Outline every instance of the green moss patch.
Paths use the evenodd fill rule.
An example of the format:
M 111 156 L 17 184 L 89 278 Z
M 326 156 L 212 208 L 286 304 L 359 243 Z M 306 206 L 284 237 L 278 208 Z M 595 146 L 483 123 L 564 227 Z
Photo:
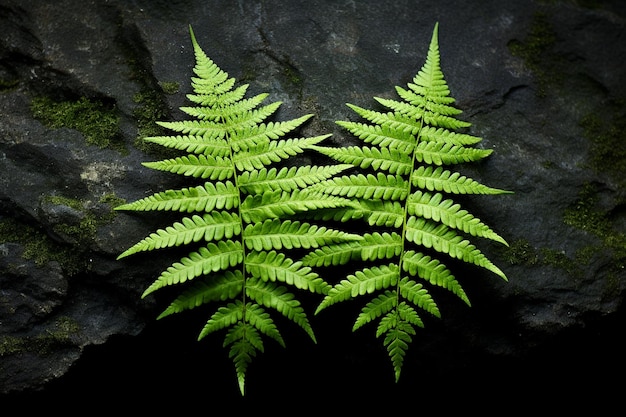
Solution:
M 568 225 L 586 231 L 595 235 L 600 239 L 603 247 L 611 250 L 613 254 L 614 266 L 617 270 L 623 270 L 626 266 L 626 233 L 615 229 L 608 213 L 598 208 L 598 199 L 597 191 L 593 186 L 588 184 L 583 188 L 574 204 L 567 209 L 564 214 L 564 222 Z
M 580 125 L 583 129 L 583 134 L 592 144 L 589 163 L 591 168 L 597 172 L 607 173 L 612 179 L 616 181 L 622 186 L 626 186 L 626 117 L 624 111 L 624 107 L 626 104 L 622 101 L 603 107 L 601 112 L 590 113 L 584 116 L 580 121 Z
M 50 262 L 54 261 L 58 262 L 65 273 L 71 276 L 87 268 L 87 262 L 86 257 L 80 252 L 69 246 L 60 244 L 51 239 L 44 231 L 10 218 L 0 218 L 0 243 L 12 242 L 21 244 L 24 249 L 22 257 L 28 260 L 32 260 L 38 267 L 43 267 Z
M 7 336 L 0 337 L 0 357 L 25 352 L 31 352 L 40 355 L 45 355 L 51 352 L 57 351 L 59 346 L 67 346 L 72 345 L 72 337 L 80 332 L 80 325 L 74 320 L 66 316 L 62 316 L 55 320 L 52 324 L 49 329 L 39 335 L 23 337 Z
M 545 13 L 537 12 L 534 16 L 527 36 L 522 40 L 513 40 L 507 45 L 511 54 L 522 59 L 525 65 L 535 76 L 538 86 L 537 95 L 544 98 L 547 94 L 547 88 L 551 85 L 558 83 L 562 78 L 561 71 L 554 67 L 561 63 L 562 59 L 553 53 L 552 49 L 556 39 L 555 33 Z
M 64 127 L 77 130 L 83 134 L 88 144 L 97 146 L 101 148 L 108 148 L 116 150 L 123 154 L 127 152 L 119 130 L 120 119 L 115 108 L 107 106 L 101 102 L 82 97 L 75 101 L 56 101 L 48 97 L 36 97 L 31 102 L 31 110 L 35 118 L 39 120 L 46 126 L 50 128 L 59 128 Z

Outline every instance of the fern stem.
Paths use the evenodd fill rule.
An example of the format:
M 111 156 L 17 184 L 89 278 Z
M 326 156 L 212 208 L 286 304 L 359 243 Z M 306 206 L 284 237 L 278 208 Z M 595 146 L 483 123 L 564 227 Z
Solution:
M 396 286 L 396 311 L 400 302 L 400 287 L 402 271 L 403 271 L 404 257 L 407 252 L 405 248 L 406 242 L 407 241 L 406 237 L 408 213 L 408 206 L 409 208 L 408 200 L 411 196 L 412 192 L 413 184 L 411 180 L 416 163 L 416 157 L 420 133 L 424 124 L 423 118 L 421 118 L 419 128 L 415 135 L 415 143 L 413 149 L 410 173 L 408 175 L 409 180 L 408 183 L 408 187 L 404 207 L 404 212 L 402 220 L 401 243 L 402 250 L 398 264 L 399 269 L 398 272 L 399 276 Z
M 229 156 L 233 171 L 233 179 L 235 187 L 237 191 L 237 213 L 241 223 L 240 228 L 241 231 L 240 236 L 240 240 L 242 251 L 242 262 L 241 266 L 242 278 L 242 303 L 243 315 L 245 318 L 246 312 L 246 307 L 247 295 L 245 290 L 247 282 L 246 265 L 246 249 L 244 235 L 245 228 L 243 224 L 243 217 L 241 212 L 242 202 L 242 190 L 239 186 L 238 181 L 238 171 L 235 165 L 234 150 L 231 141 L 231 135 L 229 130 L 227 130 L 225 136 L 229 146 Z M 228 122 L 224 116 L 220 116 L 220 122 L 224 124 Z

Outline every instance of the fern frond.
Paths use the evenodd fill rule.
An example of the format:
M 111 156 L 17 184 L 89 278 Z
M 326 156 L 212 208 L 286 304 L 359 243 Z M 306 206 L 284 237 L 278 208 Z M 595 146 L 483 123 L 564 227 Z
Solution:
M 202 85 L 202 83 L 192 83 L 195 94 L 189 94 L 186 96 L 189 101 L 203 106 L 216 107 L 228 105 L 242 99 L 245 95 L 249 86 L 248 84 L 241 85 L 233 89 L 236 81 L 233 77 L 227 80 L 227 81 L 213 87 L 212 89 Z
M 200 333 L 199 332 L 198 340 L 200 340 L 212 333 L 229 327 L 238 322 L 242 322 L 245 314 L 245 308 L 243 303 L 240 299 L 230 303 L 225 306 L 220 306 L 217 310 L 206 323 Z
M 409 345 L 412 341 L 412 336 L 416 334 L 413 325 L 418 325 L 422 323 L 418 315 L 410 306 L 405 303 L 401 303 L 396 310 L 390 312 L 384 317 L 380 321 L 376 334 L 377 338 L 385 333 L 385 338 L 383 344 L 387 347 L 388 353 L 392 361 L 396 383 L 399 379 L 404 361 L 404 357 Z
M 424 107 L 417 107 L 412 104 L 389 99 L 374 97 L 374 99 L 384 106 L 389 108 L 394 111 L 392 114 L 396 122 L 400 120 L 397 115 L 401 115 L 411 120 L 421 120 L 431 126 L 440 127 L 456 130 L 457 129 L 469 127 L 470 123 L 440 113 L 436 111 L 429 111 L 438 108 L 444 109 L 446 113 L 452 113 L 452 107 L 441 105 L 437 106 L 427 100 L 423 102 Z M 414 125 L 406 121 L 407 124 Z
M 384 113 L 359 107 L 360 106 L 350 105 L 348 106 L 355 111 L 359 115 L 373 124 L 382 126 L 401 133 L 413 136 L 419 133 L 422 125 L 421 121 L 408 116 L 391 112 Z M 407 147 L 406 151 L 412 152 L 412 149 Z
M 487 150 L 471 148 L 440 142 L 420 142 L 415 149 L 415 158 L 417 162 L 429 164 L 440 165 L 458 164 L 468 162 L 475 162 L 487 157 L 492 153 L 492 150 Z
M 231 132 L 237 130 L 255 126 L 261 123 L 275 112 L 282 104 L 282 102 L 275 102 L 254 110 L 239 114 L 224 120 L 223 128 Z
M 231 119 L 243 113 L 249 112 L 259 106 L 270 94 L 262 93 L 248 99 L 242 99 L 226 104 L 222 102 L 220 107 L 213 106 L 209 107 L 208 106 L 190 107 L 186 106 L 180 107 L 180 110 L 189 115 L 197 118 L 203 120 L 218 121 L 224 119 Z
M 234 362 L 240 391 L 243 396 L 245 393 L 245 379 L 248 366 L 256 355 L 257 351 L 264 352 L 262 339 L 257 331 L 253 326 L 246 322 L 239 322 L 229 330 L 225 338 L 224 347 L 230 345 L 229 356 Z
M 448 116 L 455 116 L 461 114 L 461 110 L 450 105 L 456 100 L 447 97 L 438 97 L 434 100 L 430 92 L 428 97 L 424 94 L 426 90 L 421 90 L 421 94 L 417 94 L 413 89 L 405 89 L 397 85 L 395 88 L 398 95 L 415 108 L 423 108 L 432 113 Z M 410 108 L 408 112 L 412 112 Z
M 402 297 L 410 302 L 414 305 L 422 309 L 436 317 L 441 317 L 440 311 L 428 291 L 423 285 L 405 277 L 399 281 L 398 286 L 399 292 Z
M 166 129 L 179 133 L 183 135 L 194 136 L 215 137 L 224 134 L 225 130 L 221 124 L 213 122 L 196 120 L 187 120 L 183 121 L 166 122 L 162 121 L 155 122 L 160 126 Z
M 359 242 L 361 249 L 361 260 L 366 261 L 373 261 L 383 259 L 388 259 L 396 257 L 402 253 L 402 236 L 395 232 L 390 233 L 386 232 L 381 233 L 377 232 L 372 233 L 367 233 L 363 235 L 363 239 Z
M 493 150 L 472 147 L 482 139 L 457 130 L 471 126 L 469 122 L 457 118 L 462 112 L 454 104 L 441 69 L 436 23 L 425 63 L 406 88 L 396 87 L 399 99 L 373 97 L 385 111 L 371 110 L 351 104 L 347 106 L 366 122 L 336 121 L 365 144 L 337 149 L 315 145 L 315 150 L 339 162 L 353 165 L 356 173 L 327 179 L 313 186 L 315 191 L 354 200 L 356 204 L 317 215 L 321 218 L 342 221 L 362 219 L 372 228 L 384 228 L 381 232 L 367 231 L 359 242 L 334 244 L 316 249 L 302 258 L 303 264 L 314 267 L 349 265 L 355 261 L 367 265 L 335 284 L 318 306 L 316 314 L 331 305 L 367 294 L 376 295 L 363 308 L 353 327 L 353 331 L 372 321 L 379 320 L 376 337 L 385 335 L 384 342 L 392 362 L 397 381 L 416 327 L 423 327 L 423 322 L 415 310 L 420 309 L 437 318 L 441 317 L 441 313 L 429 290 L 429 286 L 437 286 L 453 293 L 469 305 L 468 296 L 444 262 L 451 258 L 487 269 L 506 280 L 505 273 L 492 263 L 467 237 L 488 239 L 506 245 L 506 240 L 451 198 L 447 194 L 503 194 L 509 191 L 492 188 L 442 167 L 479 161 L 489 156 Z M 416 247 L 433 253 L 433 257 L 419 252 Z
M 262 333 L 278 342 L 283 347 L 285 347 L 285 343 L 277 327 L 269 314 L 260 306 L 256 304 L 248 304 L 245 313 L 245 320 Z
M 447 129 L 434 127 L 435 126 L 424 126 L 419 134 L 419 139 L 423 141 L 431 141 L 447 143 L 452 145 L 465 146 L 470 146 L 476 144 L 482 140 L 482 138 L 474 136 L 464 133 L 454 132 Z
M 398 201 L 365 200 L 360 200 L 359 203 L 364 217 L 370 226 L 382 226 L 387 227 L 400 228 L 404 222 L 405 210 L 402 203 Z
M 361 242 L 351 241 L 321 247 L 308 254 L 301 259 L 304 265 L 314 267 L 318 267 L 336 265 L 343 265 L 353 260 L 361 260 Z
M 269 121 L 282 102 L 265 103 L 270 94 L 262 93 L 246 99 L 247 84 L 236 86 L 236 80 L 210 60 L 200 47 L 190 27 L 191 39 L 196 62 L 191 83 L 193 92 L 186 96 L 192 104 L 179 109 L 190 119 L 178 121 L 160 121 L 156 124 L 174 133 L 168 135 L 149 137 L 146 141 L 186 153 L 167 159 L 143 163 L 144 167 L 202 180 L 203 185 L 159 192 L 134 202 L 118 206 L 117 210 L 142 211 L 161 210 L 193 213 L 149 235 L 120 254 L 120 259 L 136 253 L 192 245 L 199 248 L 168 267 L 143 293 L 144 297 L 163 287 L 180 284 L 181 292 L 159 318 L 193 308 L 220 302 L 200 333 L 199 339 L 220 330 L 227 329 L 223 347 L 230 347 L 229 355 L 234 362 L 241 393 L 244 393 L 246 371 L 253 357 L 263 350 L 263 337 L 269 337 L 284 346 L 284 342 L 270 313 L 278 313 L 301 328 L 315 341 L 314 333 L 303 308 L 290 289 L 326 294 L 331 287 L 316 271 L 287 252 L 327 248 L 338 244 L 361 241 L 360 236 L 314 224 L 317 211 L 358 208 L 360 204 L 344 197 L 330 195 L 312 187 L 353 166 L 349 164 L 322 166 L 301 165 L 288 161 L 317 146 L 330 135 L 307 137 L 288 137 L 310 118 L 311 114 L 284 121 Z M 306 222 L 294 216 L 307 213 Z

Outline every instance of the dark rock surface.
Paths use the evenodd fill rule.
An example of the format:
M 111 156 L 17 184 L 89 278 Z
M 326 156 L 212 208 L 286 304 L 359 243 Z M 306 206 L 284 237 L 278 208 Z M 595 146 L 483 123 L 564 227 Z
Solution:
M 143 168 L 141 162 L 157 158 L 157 150 L 140 146 L 136 138 L 154 128 L 153 120 L 180 120 L 193 64 L 188 28 L 191 24 L 202 48 L 225 71 L 250 87 L 250 94 L 269 92 L 271 100 L 284 102 L 276 117 L 282 120 L 313 112 L 316 117 L 302 129 L 305 135 L 333 133 L 332 141 L 340 146 L 348 139 L 333 121 L 354 118 L 345 102 L 373 108 L 373 96 L 394 97 L 393 86 L 407 84 L 423 63 L 434 23 L 438 20 L 442 67 L 452 94 L 484 147 L 495 151 L 484 164 L 464 167 L 466 173 L 488 185 L 511 190 L 516 194 L 468 201 L 468 208 L 509 241 L 510 249 L 481 244 L 481 249 L 508 274 L 509 283 L 474 269 L 460 278 L 473 304 L 470 309 L 451 298 L 442 302 L 443 320 L 428 322 L 412 344 L 400 383 L 395 385 L 387 355 L 371 328 L 350 334 L 355 306 L 331 308 L 313 319 L 318 345 L 297 334 L 287 336 L 287 349 L 271 347 L 249 367 L 247 403 L 256 404 L 263 398 L 297 397 L 319 403 L 338 396 L 347 403 L 403 394 L 426 399 L 498 395 L 528 403 L 551 396 L 552 389 L 566 390 L 569 399 L 598 388 L 608 393 L 625 370 L 623 297 L 626 286 L 626 147 L 624 141 L 626 89 L 626 6 L 621 1 L 115 1 L 0 1 L 0 6 L 0 343 L 0 396 L 14 400 L 92 398 L 133 398 L 137 401 L 200 401 L 214 404 L 239 397 L 233 370 L 219 339 L 194 341 L 205 316 L 194 312 L 158 322 L 154 319 L 169 300 L 139 295 L 167 264 L 166 254 L 162 265 L 144 256 L 117 262 L 115 256 L 166 222 L 152 216 L 132 216 L 111 211 L 119 198 L 129 201 L 179 185 L 181 180 Z M 74 103 L 76 125 L 54 126 L 36 103 L 60 112 L 53 103 Z

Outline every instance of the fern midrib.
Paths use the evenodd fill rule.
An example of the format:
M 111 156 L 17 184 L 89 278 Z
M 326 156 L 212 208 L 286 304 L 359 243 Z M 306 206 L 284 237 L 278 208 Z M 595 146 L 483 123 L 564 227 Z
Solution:
M 241 231 L 239 240 L 240 240 L 242 251 L 242 262 L 241 266 L 242 278 L 242 308 L 243 317 L 246 318 L 246 305 L 247 299 L 246 288 L 247 284 L 246 263 L 246 250 L 244 234 L 245 228 L 243 217 L 241 212 L 242 202 L 242 190 L 239 186 L 238 181 L 238 171 L 235 165 L 235 157 L 231 140 L 232 130 L 227 130 L 225 135 L 229 148 L 229 156 L 233 171 L 233 181 L 237 191 L 237 213 L 240 220 Z M 219 121 L 225 125 L 229 122 L 226 117 L 220 116 Z
M 399 267 L 395 293 L 396 299 L 396 313 L 400 302 L 400 286 L 403 268 L 404 258 L 406 251 L 405 245 L 407 240 L 406 237 L 408 213 L 409 204 L 406 204 L 412 193 L 413 184 L 411 180 L 414 169 L 415 171 L 416 158 L 419 136 L 424 124 L 423 118 L 420 118 L 420 123 L 419 128 L 415 136 L 415 143 L 413 149 L 412 156 L 411 169 L 408 178 L 408 188 L 403 210 L 404 212 L 402 221 L 401 242 L 401 251 L 398 266 Z

